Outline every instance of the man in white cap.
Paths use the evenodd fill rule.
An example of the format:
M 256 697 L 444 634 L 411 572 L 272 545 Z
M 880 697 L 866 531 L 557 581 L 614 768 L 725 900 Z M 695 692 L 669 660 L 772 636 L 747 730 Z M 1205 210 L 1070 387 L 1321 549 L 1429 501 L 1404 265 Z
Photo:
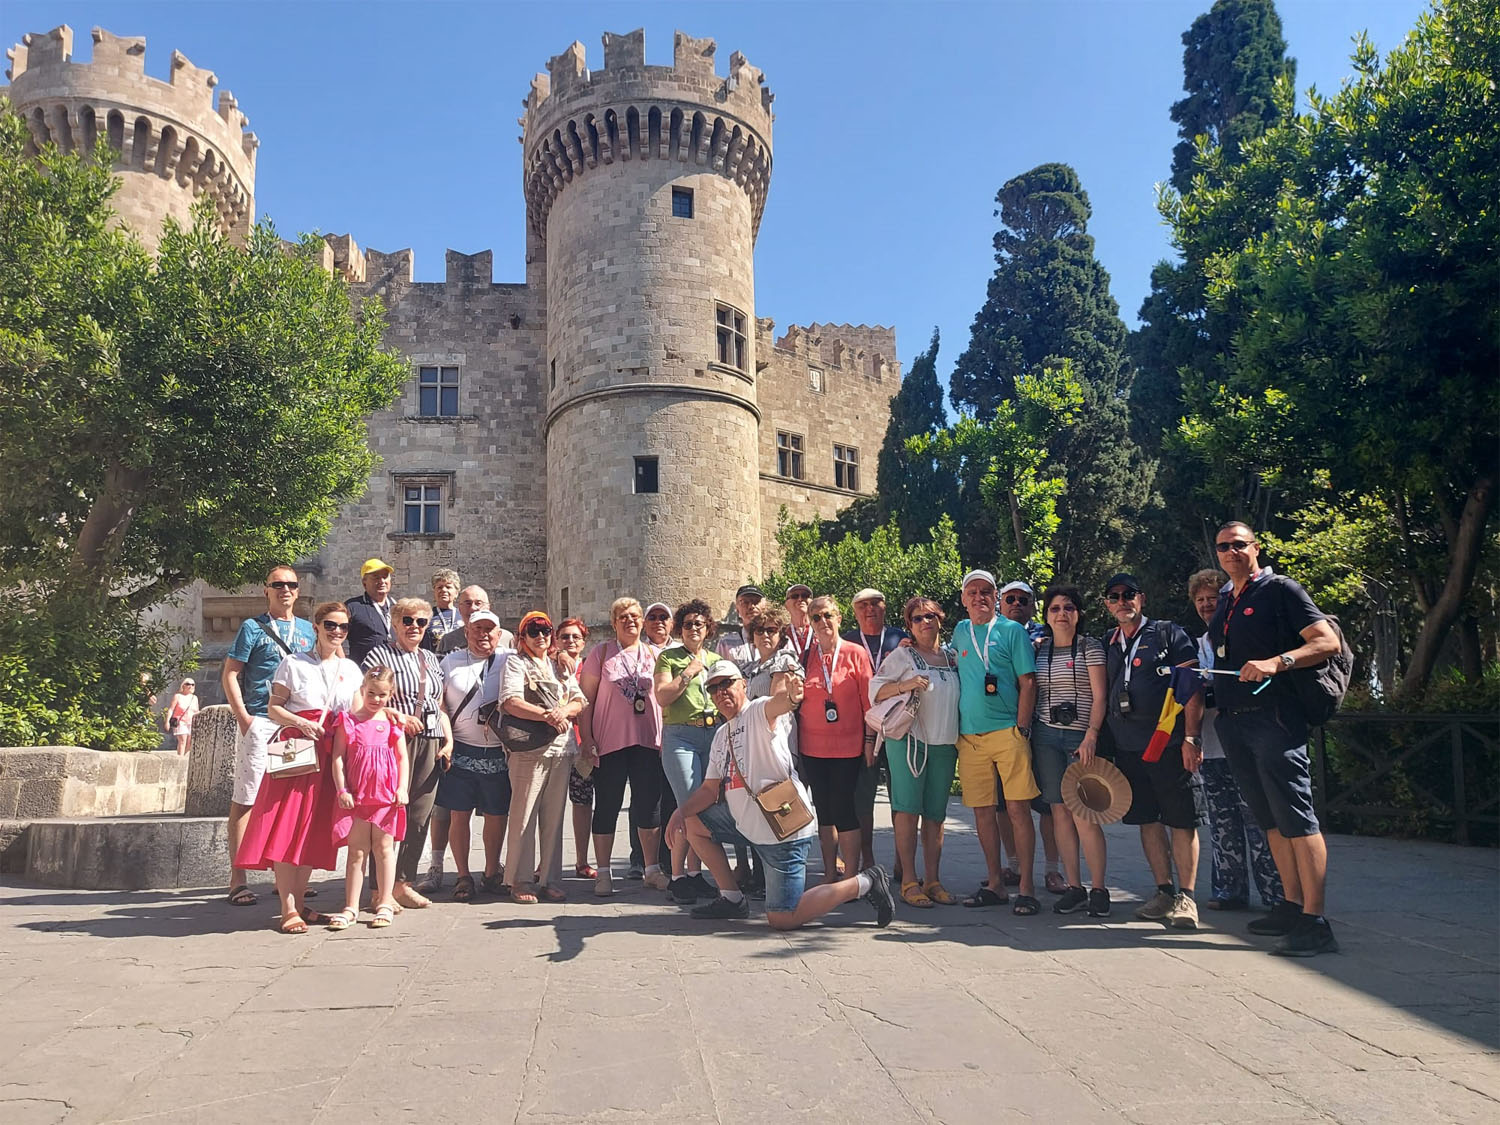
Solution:
M 1015 835 L 1020 884 L 1013 914 L 1031 916 L 1041 909 L 1034 896 L 1033 871 L 1035 840 L 1029 802 L 1040 793 L 1031 768 L 1030 734 L 1036 695 L 1034 649 L 1024 627 L 996 613 L 997 585 L 992 572 L 975 569 L 963 576 L 962 601 L 970 616 L 956 626 L 952 642 L 957 649 L 960 684 L 958 770 L 964 805 L 974 810 L 976 828 L 988 869 L 988 880 L 963 904 L 975 907 L 999 905 L 1009 901 L 1002 865 L 999 828 L 993 811 L 999 799 L 997 776 L 1004 792 L 1004 807 Z
M 887 626 L 887 602 L 884 594 L 876 588 L 867 587 L 857 592 L 852 599 L 852 607 L 857 626 L 841 635 L 843 639 L 863 646 L 870 657 L 873 672 L 878 672 L 886 655 L 897 648 L 908 635 L 903 628 Z M 869 867 L 875 863 L 874 846 L 874 806 L 881 769 L 886 767 L 884 743 L 882 739 L 875 764 L 861 767 L 855 790 L 855 807 L 861 830 L 861 867 Z
M 1026 581 L 1014 580 L 1004 585 L 999 592 L 999 611 L 1005 617 L 1023 626 L 1034 644 L 1040 640 L 1044 632 L 1044 626 L 1035 619 L 1035 604 L 1036 596 L 1032 587 Z
M 791 779 L 804 806 L 811 811 L 811 797 L 796 774 L 788 739 L 792 725 L 791 712 L 802 699 L 803 683 L 790 676 L 783 693 L 748 701 L 742 673 L 732 661 L 722 659 L 708 669 L 707 690 L 724 721 L 714 737 L 703 781 L 673 815 L 666 834 L 675 839 L 685 834 L 721 889 L 718 898 L 691 911 L 694 917 L 709 919 L 740 919 L 749 917 L 749 899 L 737 888 L 722 845 L 749 845 L 759 854 L 766 873 L 766 914 L 768 923 L 777 930 L 792 930 L 862 896 L 875 907 L 878 927 L 888 926 L 895 908 L 888 874 L 883 867 L 871 866 L 853 877 L 805 889 L 807 852 L 817 836 L 816 818 L 784 840 L 777 840 L 755 797 L 771 785 Z
M 362 564 L 360 574 L 364 593 L 345 602 L 345 607 L 351 619 L 347 644 L 349 659 L 361 666 L 370 651 L 392 641 L 390 592 L 392 587 L 393 567 L 379 558 L 369 558 Z

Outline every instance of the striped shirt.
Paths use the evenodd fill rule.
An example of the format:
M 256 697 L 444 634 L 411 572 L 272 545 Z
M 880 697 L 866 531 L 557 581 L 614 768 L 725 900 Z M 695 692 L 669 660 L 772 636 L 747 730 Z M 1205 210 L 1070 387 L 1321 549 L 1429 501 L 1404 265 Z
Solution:
M 1079 635 L 1068 648 L 1054 650 L 1051 638 L 1044 639 L 1036 654 L 1036 673 L 1037 693 L 1035 715 L 1037 720 L 1050 726 L 1064 726 L 1068 729 L 1083 730 L 1088 726 L 1093 706 L 1093 697 L 1088 667 L 1106 665 L 1106 655 L 1102 642 L 1095 638 Z M 1077 718 L 1071 724 L 1054 724 L 1050 722 L 1052 707 L 1071 701 L 1077 705 Z
M 423 649 L 408 652 L 396 646 L 387 644 L 378 646 L 367 655 L 361 666 L 367 670 L 374 667 L 388 667 L 395 673 L 395 684 L 390 706 L 404 714 L 421 718 L 425 711 L 439 709 L 443 692 L 443 675 L 437 657 L 430 651 Z M 425 679 L 425 698 L 423 689 Z

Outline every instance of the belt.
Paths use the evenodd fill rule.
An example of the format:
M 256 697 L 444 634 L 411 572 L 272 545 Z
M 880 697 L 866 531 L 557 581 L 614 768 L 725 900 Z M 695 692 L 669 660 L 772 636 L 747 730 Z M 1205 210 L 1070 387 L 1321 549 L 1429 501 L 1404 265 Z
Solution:
M 691 718 L 679 725 L 685 725 L 702 728 L 709 728 L 721 724 L 722 720 L 718 715 L 701 714 Z
M 1219 713 L 1226 715 L 1240 715 L 1254 713 L 1263 713 L 1273 709 L 1266 706 L 1248 706 L 1250 707 L 1228 708 L 1219 708 Z

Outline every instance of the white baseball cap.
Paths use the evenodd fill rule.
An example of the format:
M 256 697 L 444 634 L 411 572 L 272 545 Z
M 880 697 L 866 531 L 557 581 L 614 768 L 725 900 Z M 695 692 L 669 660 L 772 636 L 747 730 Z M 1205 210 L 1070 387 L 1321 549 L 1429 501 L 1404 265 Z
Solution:
M 965 589 L 971 581 L 977 580 L 981 579 L 989 583 L 991 587 L 997 587 L 998 585 L 994 574 L 987 570 L 981 569 L 975 569 L 968 572 L 963 578 L 961 585 L 961 589 Z

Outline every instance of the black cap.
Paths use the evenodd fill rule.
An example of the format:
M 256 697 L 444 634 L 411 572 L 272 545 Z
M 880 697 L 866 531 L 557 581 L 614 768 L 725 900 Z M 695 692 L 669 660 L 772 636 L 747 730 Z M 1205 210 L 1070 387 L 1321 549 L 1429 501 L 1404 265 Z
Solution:
M 735 593 L 735 600 L 748 595 L 753 595 L 759 599 L 765 597 L 762 591 L 757 585 L 751 584 L 746 584 L 738 588 Z
M 1131 574 L 1124 572 L 1116 574 L 1108 580 L 1104 587 L 1106 593 L 1117 586 L 1123 586 L 1127 589 L 1138 592 L 1143 588 L 1137 578 Z

